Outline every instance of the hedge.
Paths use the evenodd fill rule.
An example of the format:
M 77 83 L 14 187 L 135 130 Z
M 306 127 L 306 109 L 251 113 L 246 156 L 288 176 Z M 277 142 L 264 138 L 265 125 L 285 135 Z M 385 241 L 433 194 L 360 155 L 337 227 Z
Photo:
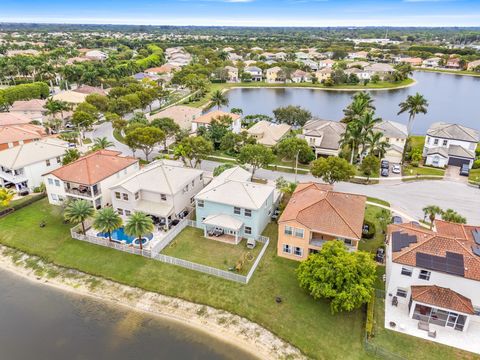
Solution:
M 374 317 L 375 297 L 375 290 L 372 291 L 372 292 L 370 301 L 367 304 L 367 315 L 365 328 L 366 330 L 367 339 L 368 339 L 374 336 L 374 324 L 375 322 Z
M 20 100 L 41 99 L 46 99 L 49 95 L 49 87 L 47 83 L 41 82 L 34 82 L 34 83 L 15 85 L 2 90 L 0 90 L 0 101 L 11 105 L 16 101 Z
M 33 196 L 29 199 L 23 202 L 13 205 L 12 206 L 2 210 L 0 210 L 0 217 L 4 216 L 14 211 L 16 211 L 34 203 L 48 196 L 44 193 L 39 195 Z

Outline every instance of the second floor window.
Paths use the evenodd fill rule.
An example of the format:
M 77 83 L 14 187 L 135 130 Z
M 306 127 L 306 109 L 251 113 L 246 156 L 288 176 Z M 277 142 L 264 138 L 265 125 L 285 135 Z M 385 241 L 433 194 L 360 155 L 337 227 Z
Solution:
M 115 192 L 115 195 L 116 199 L 120 199 L 121 197 L 119 192 Z
M 443 140 L 443 146 L 447 146 L 448 142 L 447 140 Z
M 431 272 L 426 270 L 421 270 L 419 274 L 419 279 L 426 280 L 428 281 L 430 278 Z
M 50 160 L 46 160 L 46 166 L 49 167 L 50 165 Z
M 302 238 L 304 237 L 304 229 L 295 228 L 295 237 Z
M 402 266 L 401 274 L 407 276 L 411 277 L 412 276 L 412 272 L 413 272 L 411 268 L 403 267 Z
M 434 139 L 434 145 L 438 145 L 439 141 L 438 139 Z
M 53 179 L 49 178 L 48 179 L 48 183 L 49 185 L 53 185 Z
M 160 196 L 162 201 L 166 201 L 167 199 L 167 198 L 166 194 L 161 194 Z
M 135 196 L 135 200 L 138 200 L 140 196 L 138 191 L 137 193 L 136 191 Z
M 123 200 L 128 201 L 129 199 L 129 198 L 128 194 L 124 193 L 122 194 L 123 196 Z
M 204 207 L 204 201 L 202 200 L 197 200 L 197 207 L 202 208 Z
M 284 233 L 285 235 L 289 235 L 289 236 L 293 235 L 293 228 L 290 226 L 286 225 L 284 229 Z
M 60 181 L 56 179 L 53 181 L 55 182 L 55 186 L 59 187 L 60 185 Z
M 249 209 L 245 209 L 244 211 L 244 215 L 247 217 L 251 217 L 251 210 Z
M 240 215 L 241 213 L 241 208 L 238 207 L 234 207 L 234 214 Z

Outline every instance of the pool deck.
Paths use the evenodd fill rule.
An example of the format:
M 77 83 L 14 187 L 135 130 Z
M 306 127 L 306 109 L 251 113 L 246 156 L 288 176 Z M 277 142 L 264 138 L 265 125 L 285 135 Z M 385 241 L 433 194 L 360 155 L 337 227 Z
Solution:
M 153 245 L 164 238 L 166 234 L 166 232 L 159 230 L 157 228 L 151 233 L 153 234 L 153 238 L 142 247 L 146 250 L 150 250 Z M 100 237 L 96 235 L 100 232 L 99 231 L 92 228 L 91 228 L 86 231 L 86 234 L 90 236 L 99 238 L 104 239 L 104 237 Z M 124 244 L 124 242 L 115 240 L 115 242 L 120 244 Z M 134 247 L 139 247 L 138 245 L 126 244 L 124 245 L 136 246 Z

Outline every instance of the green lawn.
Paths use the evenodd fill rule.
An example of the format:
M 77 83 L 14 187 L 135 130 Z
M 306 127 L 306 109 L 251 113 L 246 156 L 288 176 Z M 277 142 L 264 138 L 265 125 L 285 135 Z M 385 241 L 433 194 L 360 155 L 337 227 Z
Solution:
M 366 359 L 371 357 L 363 350 L 362 343 L 364 323 L 362 310 L 346 314 L 332 315 L 327 301 L 315 301 L 299 288 L 295 273 L 298 262 L 276 257 L 277 225 L 270 224 L 263 235 L 270 237 L 271 242 L 267 250 L 249 284 L 245 285 L 226 280 L 111 249 L 71 239 L 69 235 L 69 226 L 64 224 L 59 207 L 50 206 L 46 200 L 42 200 L 0 219 L 0 243 L 41 257 L 58 265 L 76 269 L 122 283 L 226 310 L 243 316 L 267 328 L 279 336 L 296 346 L 311 358 L 324 359 Z M 283 300 L 280 305 L 275 302 L 275 296 L 281 296 Z M 44 219 L 46 226 L 41 229 L 38 224 Z
M 298 262 L 276 257 L 277 226 L 273 223 L 268 226 L 263 235 L 270 237 L 271 243 L 250 282 L 247 286 L 142 257 L 72 239 L 69 235 L 69 226 L 64 224 L 60 208 L 52 206 L 44 199 L 0 219 L 0 243 L 41 257 L 47 261 L 126 284 L 226 310 L 243 316 L 263 326 L 299 348 L 309 357 L 319 359 L 369 359 L 373 357 L 363 349 L 364 327 L 364 314 L 362 310 L 332 316 L 328 302 L 314 300 L 299 288 L 295 273 Z M 426 350 L 423 341 L 391 332 L 386 336 L 379 336 L 380 344 L 408 358 L 437 359 L 452 359 L 467 353 L 429 343 Z M 279 305 L 275 301 L 275 296 L 281 296 L 283 301 Z M 47 224 L 43 229 L 38 226 L 42 220 Z M 379 268 L 379 277 L 384 269 Z M 381 288 L 381 283 L 376 285 Z
M 457 75 L 467 75 L 471 76 L 478 77 L 480 76 L 479 72 L 463 70 L 459 71 L 458 70 L 440 69 L 416 68 L 418 67 L 415 68 L 416 71 L 433 72 L 445 73 Z
M 421 135 L 421 136 L 416 135 L 412 135 L 411 137 L 410 135 L 410 144 L 412 149 L 416 148 L 423 152 L 424 145 L 425 141 L 425 136 Z
M 390 203 L 384 200 L 373 197 L 367 197 L 367 201 L 372 202 L 389 207 L 390 207 Z
M 473 182 L 480 183 L 480 169 L 471 169 L 470 172 L 469 176 L 469 180 Z
M 244 259 L 244 265 L 242 269 L 239 273 L 243 275 L 247 274 L 261 250 L 263 244 L 257 242 L 257 246 L 251 250 L 246 247 L 246 240 L 242 240 L 238 245 L 229 244 L 205 238 L 202 229 L 191 227 L 186 227 L 170 244 L 169 246 L 162 251 L 163 254 L 202 264 L 227 271 L 231 267 L 235 267 L 237 261 Z
M 12 200 L 8 206 L 4 206 L 0 205 L 0 210 L 7 208 L 12 207 L 16 205 L 19 205 L 29 200 L 35 196 L 38 196 L 38 194 L 29 194 L 31 195 L 24 196 L 20 198 L 13 200 Z
M 375 228 L 376 232 L 374 237 L 371 239 L 361 239 L 359 245 L 359 250 L 367 251 L 372 253 L 376 253 L 376 251 L 380 246 L 384 245 L 384 235 L 381 223 L 380 224 L 379 218 L 383 211 L 387 211 L 389 212 L 388 219 L 390 218 L 390 212 L 374 205 L 367 205 L 365 213 L 365 219 L 375 224 Z M 378 198 L 374 200 L 379 200 Z
M 423 166 L 414 167 L 410 165 L 404 166 L 402 175 L 406 176 L 419 175 L 438 175 L 442 176 L 446 173 L 444 169 L 435 168 L 431 167 Z

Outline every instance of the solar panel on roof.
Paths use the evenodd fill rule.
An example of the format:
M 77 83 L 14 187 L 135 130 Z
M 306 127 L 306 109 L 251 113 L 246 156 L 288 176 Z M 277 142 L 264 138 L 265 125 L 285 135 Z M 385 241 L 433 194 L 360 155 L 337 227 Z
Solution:
M 476 256 L 480 256 L 480 247 L 478 246 L 472 246 L 472 250 L 473 252 Z
M 416 255 L 416 266 L 421 267 L 428 269 L 447 273 L 460 276 L 464 276 L 464 260 L 463 255 L 451 252 L 447 252 L 445 257 L 438 256 L 417 252 Z
M 392 251 L 395 252 L 401 251 L 403 248 L 407 247 L 412 243 L 416 243 L 417 241 L 417 237 L 415 236 L 400 232 L 395 232 L 393 233 L 392 234 Z
M 479 245 L 480 245 L 480 233 L 479 229 L 476 229 L 472 230 L 472 233 L 476 244 Z

